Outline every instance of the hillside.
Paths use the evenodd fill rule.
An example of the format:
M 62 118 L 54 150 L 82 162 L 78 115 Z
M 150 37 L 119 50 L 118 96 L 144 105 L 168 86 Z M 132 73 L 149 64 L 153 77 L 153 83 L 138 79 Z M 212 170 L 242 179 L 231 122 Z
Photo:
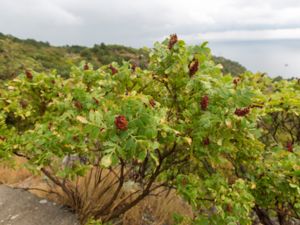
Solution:
M 214 56 L 213 59 L 216 63 L 224 65 L 223 66 L 223 73 L 226 73 L 224 74 L 230 73 L 234 76 L 236 76 L 245 72 L 247 69 L 243 66 L 237 62 L 227 59 L 223 57 L 220 57 Z
M 79 46 L 72 46 L 56 47 L 50 46 L 50 44 L 46 42 L 41 42 L 30 39 L 22 40 L 12 36 L 0 34 L 0 79 L 6 79 L 14 76 L 19 73 L 24 71 L 24 69 L 31 69 L 38 72 L 56 69 L 61 74 L 66 76 L 69 72 L 72 64 L 78 64 L 80 61 L 85 60 L 92 63 L 96 67 L 115 61 L 120 63 L 123 60 L 133 60 L 141 66 L 145 65 L 147 59 L 144 59 L 144 55 L 147 55 L 145 50 L 141 49 L 137 49 L 116 45 L 104 45 L 106 44 L 95 45 L 91 48 Z
M 55 69 L 60 74 L 64 76 L 68 76 L 72 64 L 77 64 L 84 60 L 93 64 L 95 68 L 97 68 L 102 65 L 108 64 L 114 61 L 120 63 L 124 60 L 129 60 L 134 62 L 141 67 L 146 67 L 148 60 L 148 53 L 147 49 L 138 49 L 117 45 L 96 44 L 91 48 L 80 46 L 70 46 L 56 47 L 52 46 L 47 42 L 41 42 L 31 39 L 23 40 L 10 35 L 5 35 L 0 32 L 0 79 L 7 79 L 15 76 L 26 69 L 31 69 L 38 72 L 47 71 Z M 221 57 L 214 57 L 215 62 L 223 65 L 224 69 L 224 73 L 230 73 L 235 76 L 246 71 L 246 69 L 238 63 Z

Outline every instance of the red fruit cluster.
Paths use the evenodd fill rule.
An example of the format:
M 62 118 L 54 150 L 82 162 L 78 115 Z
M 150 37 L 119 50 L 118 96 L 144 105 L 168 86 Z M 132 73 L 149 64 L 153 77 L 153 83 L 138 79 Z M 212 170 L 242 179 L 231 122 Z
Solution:
M 151 99 L 149 102 L 152 107 L 155 107 L 156 103 L 154 99 Z
M 48 122 L 48 130 L 52 130 L 51 129 L 53 125 L 51 121 L 49 124 Z
M 209 98 L 206 94 L 205 96 L 203 96 L 200 102 L 200 105 L 202 110 L 206 110 L 208 106 L 209 102 Z
M 30 81 L 31 79 L 32 81 L 33 77 L 32 73 L 28 70 L 25 71 L 26 76 Z
M 293 152 L 293 143 L 292 142 L 288 142 L 286 146 L 286 147 L 289 152 Z
M 235 115 L 242 117 L 247 115 L 250 111 L 249 107 L 245 107 L 247 108 L 237 108 L 235 111 Z
M 25 100 L 23 99 L 19 102 L 20 104 L 23 109 L 27 108 L 28 104 L 29 103 Z
M 115 120 L 114 122 L 116 126 L 119 130 L 127 130 L 128 126 L 128 122 L 125 116 L 124 115 L 120 115 L 116 117 L 115 116 Z
M 198 71 L 199 63 L 197 59 L 194 59 L 191 63 L 190 61 L 189 68 L 189 72 L 190 76 L 192 76 Z
M 6 139 L 4 136 L 0 136 L 0 140 L 3 141 L 7 140 Z
M 82 110 L 83 108 L 82 104 L 80 103 L 82 102 L 76 101 L 75 100 L 74 105 L 78 110 Z
M 84 70 L 89 70 L 89 66 L 88 63 L 85 63 L 84 68 Z
M 137 67 L 137 64 L 136 63 L 132 63 L 131 66 L 132 73 L 133 71 L 134 73 Z
M 75 134 L 72 138 L 73 141 L 78 142 L 80 140 L 78 136 L 76 135 Z
M 240 79 L 239 78 L 235 78 L 233 81 L 233 82 L 235 85 L 236 87 L 237 85 L 240 81 Z
M 233 208 L 231 204 L 227 204 L 226 207 L 226 211 L 230 213 L 233 211 Z
M 174 34 L 170 35 L 170 37 L 168 47 L 170 49 L 172 49 L 174 45 L 178 42 L 178 38 L 176 34 Z
M 111 65 L 109 67 L 113 76 L 114 74 L 118 73 L 118 70 L 114 67 Z
M 207 146 L 208 145 L 210 144 L 210 139 L 207 137 L 203 139 L 203 145 Z

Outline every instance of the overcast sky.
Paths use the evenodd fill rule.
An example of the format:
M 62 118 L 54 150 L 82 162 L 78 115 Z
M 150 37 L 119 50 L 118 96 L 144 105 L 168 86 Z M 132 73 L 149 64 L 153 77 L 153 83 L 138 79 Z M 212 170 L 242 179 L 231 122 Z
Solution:
M 0 33 L 11 34 L 20 38 L 31 38 L 43 41 L 47 41 L 54 45 L 71 45 L 76 44 L 90 46 L 103 42 L 107 44 L 121 44 L 134 47 L 152 46 L 155 41 L 161 41 L 170 34 L 175 33 L 190 44 L 197 44 L 203 41 L 209 41 L 213 54 L 222 56 L 239 62 L 253 72 L 259 71 L 266 72 L 271 76 L 281 75 L 287 77 L 300 76 L 300 0 L 106 0 L 0 0 Z
M 258 40 L 281 39 L 300 39 L 300 0 L 106 0 L 0 0 L 0 32 L 14 35 L 21 38 L 33 38 L 49 42 L 56 45 L 71 44 L 92 45 L 99 42 L 124 44 L 136 47 L 147 45 L 151 46 L 154 41 L 160 40 L 171 33 L 176 33 L 189 42 L 193 43 L 199 40 L 223 40 Z

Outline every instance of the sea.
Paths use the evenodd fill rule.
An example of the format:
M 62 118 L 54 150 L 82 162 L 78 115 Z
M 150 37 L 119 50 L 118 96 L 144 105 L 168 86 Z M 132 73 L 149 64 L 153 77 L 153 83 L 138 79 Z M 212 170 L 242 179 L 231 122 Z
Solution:
M 257 41 L 210 41 L 208 46 L 212 49 L 212 53 L 217 56 L 221 56 L 238 62 L 249 70 L 253 72 L 260 72 L 267 73 L 271 77 L 275 77 L 280 76 L 284 78 L 289 78 L 296 77 L 300 78 L 300 40 L 261 40 Z

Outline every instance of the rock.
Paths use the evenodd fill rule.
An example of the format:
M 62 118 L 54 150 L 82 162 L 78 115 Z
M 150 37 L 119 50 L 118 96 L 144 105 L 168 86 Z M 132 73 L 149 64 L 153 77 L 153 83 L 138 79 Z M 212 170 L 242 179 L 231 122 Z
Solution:
M 49 202 L 44 199 L 40 199 L 29 192 L 17 189 L 13 189 L 3 185 L 0 185 L 0 197 L 1 201 L 0 208 L 0 225 L 80 225 L 74 214 L 66 210 L 64 210 L 59 206 L 51 204 L 45 204 Z
M 18 214 L 13 216 L 9 219 L 12 220 L 16 219 L 19 215 Z
M 43 199 L 38 202 L 41 204 L 46 204 L 48 201 L 45 199 Z

